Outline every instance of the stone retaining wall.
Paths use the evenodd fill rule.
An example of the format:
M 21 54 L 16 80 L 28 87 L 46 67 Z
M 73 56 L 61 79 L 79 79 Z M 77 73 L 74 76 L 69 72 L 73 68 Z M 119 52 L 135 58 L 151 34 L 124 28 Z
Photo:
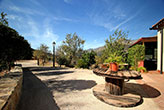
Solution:
M 22 86 L 23 75 L 22 72 L 23 72 L 21 66 L 19 65 L 20 66 L 15 66 L 15 68 L 14 69 L 10 71 L 10 73 L 2 77 L 0 77 L 0 110 L 16 110 L 16 108 L 20 98 Z

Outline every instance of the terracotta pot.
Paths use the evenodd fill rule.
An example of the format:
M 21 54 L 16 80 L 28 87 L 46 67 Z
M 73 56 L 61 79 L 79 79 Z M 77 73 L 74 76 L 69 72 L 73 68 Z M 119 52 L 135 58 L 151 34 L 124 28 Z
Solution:
M 117 63 L 110 63 L 110 70 L 114 72 L 117 72 L 118 71 L 118 67 Z
M 144 70 L 142 69 L 139 71 L 142 73 L 144 73 Z
M 140 61 L 138 61 L 138 69 L 140 67 L 144 67 L 144 61 L 142 60 Z

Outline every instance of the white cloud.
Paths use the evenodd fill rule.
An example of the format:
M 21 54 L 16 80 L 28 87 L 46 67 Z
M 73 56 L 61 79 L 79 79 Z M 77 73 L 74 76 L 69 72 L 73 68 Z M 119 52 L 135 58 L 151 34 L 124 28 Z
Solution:
M 123 25 L 130 21 L 137 16 L 140 11 L 136 12 L 134 15 L 130 16 L 130 17 L 125 14 L 117 10 L 118 11 L 114 11 L 115 14 L 112 15 L 108 17 L 108 15 L 104 14 L 105 15 L 98 13 L 96 13 L 90 17 L 94 24 L 100 26 L 104 27 L 105 28 L 110 31 L 116 30 L 116 29 L 121 27 Z M 120 12 L 120 14 L 118 13 Z
M 71 18 L 61 17 L 53 17 L 54 20 L 61 21 L 66 21 L 77 22 L 77 20 L 69 19 Z
M 59 37 L 58 35 L 53 32 L 51 28 L 50 28 L 46 29 L 46 30 L 43 34 L 43 38 L 47 40 L 45 41 L 51 41 L 52 44 L 53 41 L 57 41 Z
M 131 20 L 135 17 L 136 17 L 137 14 L 134 15 L 126 19 L 119 24 L 115 25 L 111 23 L 113 22 L 111 22 L 100 24 L 100 26 L 102 26 L 110 31 L 113 31 L 119 28 L 123 25 L 130 21 Z
M 1 6 L 0 8 L 8 10 L 9 12 L 7 16 L 7 17 L 9 21 L 9 26 L 10 26 L 18 31 L 20 35 L 24 36 L 29 42 L 31 44 L 32 48 L 36 48 L 39 47 L 41 43 L 43 43 L 49 46 L 51 50 L 52 44 L 52 42 L 55 41 L 57 42 L 59 37 L 54 31 L 54 27 L 50 24 L 52 23 L 51 21 L 53 21 L 52 14 L 46 10 L 45 9 L 39 2 L 31 0 L 27 3 L 26 7 L 20 6 L 19 5 L 14 3 L 15 2 L 10 0 L 8 1 L 3 1 L 2 5 L 1 3 L 0 6 Z M 43 16 L 43 19 L 36 21 L 38 15 L 41 16 L 39 15 Z M 46 21 L 46 19 L 50 19 L 50 22 L 48 21 Z M 44 16 L 45 13 L 48 16 Z M 33 15 L 37 16 L 37 17 L 33 18 L 35 17 Z M 64 20 L 69 20 L 65 18 Z M 13 12 L 12 13 L 12 14 L 9 13 Z M 30 6 L 32 7 L 31 9 Z M 32 6 L 30 5 L 34 5 Z
M 119 5 L 115 7 L 112 11 L 114 18 L 118 19 L 122 19 L 126 17 L 126 15 L 124 11 L 123 11 Z
M 21 21 L 22 19 L 22 17 L 12 14 L 8 14 L 10 15 L 7 15 L 7 17 L 10 21 L 10 19 L 13 20 Z
M 35 15 L 35 14 L 40 15 L 45 15 L 41 12 L 30 8 L 25 8 L 16 6 L 14 5 L 10 5 L 12 6 L 8 6 L 8 9 L 12 11 L 19 12 L 24 14 Z
M 16 19 L 18 17 L 14 15 L 10 15 L 10 19 L 13 19 L 16 23 L 17 24 L 12 24 L 14 27 L 19 33 L 20 34 L 26 38 L 29 42 L 31 44 L 32 48 L 37 49 L 40 45 L 41 44 L 46 44 L 50 49 L 51 51 L 52 49 L 52 43 L 53 41 L 58 42 L 61 42 L 57 40 L 60 38 L 59 37 L 59 35 L 58 35 L 54 32 L 52 27 L 51 26 L 49 21 L 45 19 L 44 21 L 45 21 L 43 25 L 38 24 L 38 23 L 31 18 L 32 17 L 23 18 L 23 20 L 19 21 Z M 57 47 L 59 44 L 60 43 L 57 43 Z M 21 32 L 18 31 L 21 30 Z
M 32 38 L 31 43 L 32 41 L 32 46 L 35 47 L 35 48 L 40 46 L 41 43 L 42 45 L 42 43 L 47 45 L 51 48 L 52 43 L 53 41 L 57 41 L 59 37 L 58 35 L 54 33 L 51 27 L 47 24 L 45 26 L 41 27 L 36 24 L 33 20 L 29 20 L 28 23 L 28 25 L 30 33 L 24 33 L 28 36 L 31 36 Z
M 124 24 L 128 22 L 134 18 L 134 16 L 135 18 L 137 14 L 134 15 L 128 18 L 113 28 L 114 30 L 118 28 Z
M 129 10 L 125 10 L 124 6 L 121 4 L 114 2 L 111 1 L 113 0 L 103 0 L 103 2 L 101 2 L 103 5 L 103 7 L 99 7 L 98 3 L 95 4 L 95 8 L 92 10 L 91 10 L 89 14 L 88 14 L 90 18 L 92 24 L 103 27 L 109 31 L 111 32 L 112 31 L 123 26 L 123 24 L 126 28 L 125 24 L 129 22 L 136 17 L 139 13 L 140 11 L 141 13 L 142 8 L 136 12 L 135 13 Z M 99 9 L 97 8 L 98 6 L 99 8 Z

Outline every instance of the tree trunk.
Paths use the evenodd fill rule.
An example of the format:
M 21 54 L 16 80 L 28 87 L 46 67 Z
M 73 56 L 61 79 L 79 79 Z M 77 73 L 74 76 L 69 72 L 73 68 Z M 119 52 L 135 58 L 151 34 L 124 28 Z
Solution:
M 109 78 L 108 78 L 106 76 L 105 81 L 106 81 L 105 88 L 106 92 L 107 92 L 114 95 L 123 95 L 124 87 L 124 79 Z
M 8 62 L 7 65 L 8 72 L 9 71 L 11 70 L 11 62 Z
M 37 65 L 39 65 L 39 59 L 37 59 Z

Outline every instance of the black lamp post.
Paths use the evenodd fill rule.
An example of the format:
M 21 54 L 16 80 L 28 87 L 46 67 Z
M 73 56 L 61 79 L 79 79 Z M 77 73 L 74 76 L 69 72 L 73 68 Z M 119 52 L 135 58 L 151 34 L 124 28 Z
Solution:
M 55 47 L 56 43 L 55 42 L 51 43 L 53 44 L 53 67 L 55 67 Z

